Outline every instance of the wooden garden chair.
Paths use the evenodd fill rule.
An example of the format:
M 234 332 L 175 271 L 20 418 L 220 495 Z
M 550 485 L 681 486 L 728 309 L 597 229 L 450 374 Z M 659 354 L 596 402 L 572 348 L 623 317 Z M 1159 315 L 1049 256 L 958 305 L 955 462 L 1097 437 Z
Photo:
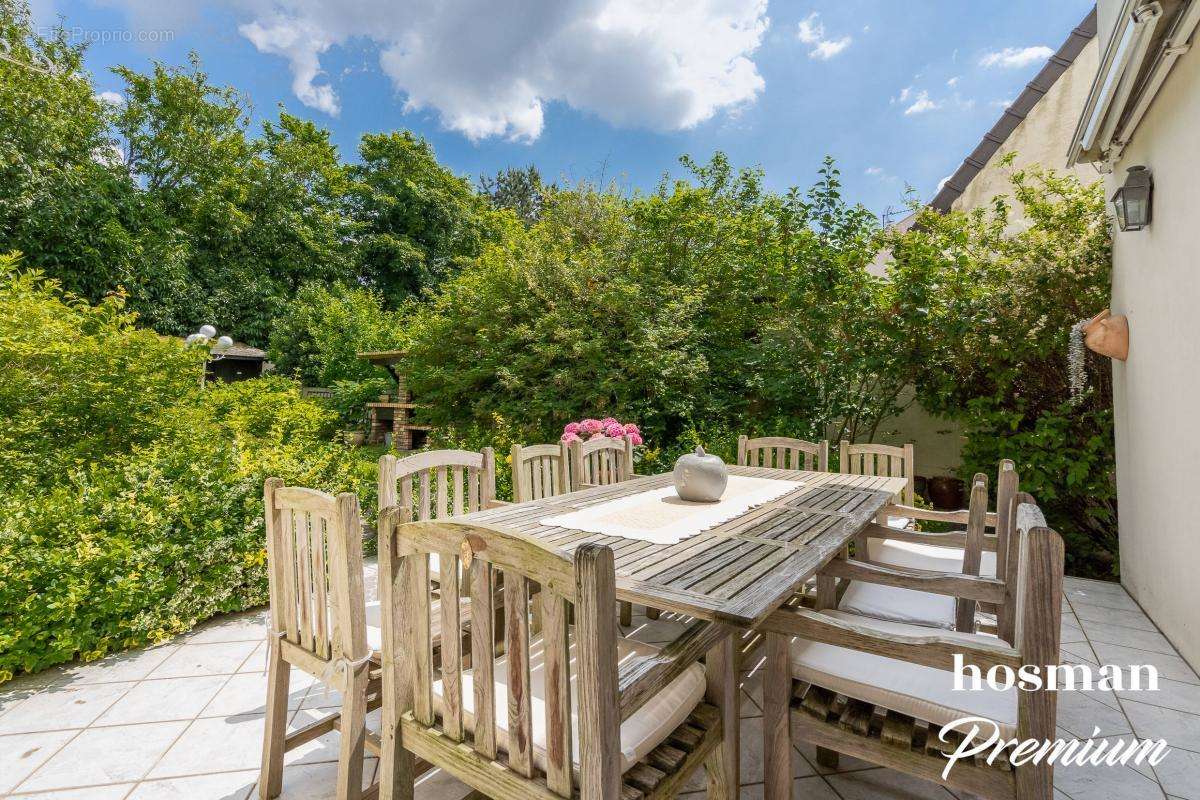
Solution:
M 869 443 L 853 444 L 844 440 L 840 444 L 839 460 L 840 472 L 846 474 L 899 477 L 907 478 L 907 484 L 901 495 L 901 501 L 903 505 L 911 506 L 915 505 L 915 462 L 914 447 L 911 443 L 900 446 L 893 446 Z
M 628 480 L 634 476 L 633 447 L 631 438 L 627 436 L 617 438 L 598 436 L 585 441 L 574 441 L 569 445 L 570 461 L 569 471 L 572 491 L 593 487 L 609 485 Z M 632 603 L 620 602 L 620 624 L 625 627 L 632 626 Z M 659 616 L 658 610 L 647 608 L 647 617 L 656 620 Z
M 363 579 L 362 533 L 357 496 L 348 492 L 335 497 L 312 489 L 285 486 L 279 478 L 268 478 L 264 490 L 267 539 L 270 615 L 267 700 L 259 795 L 265 800 L 281 794 L 285 752 L 336 728 L 341 732 L 336 793 L 338 800 L 362 797 L 361 787 L 366 713 L 378 704 L 379 679 L 370 677 L 371 668 L 379 664 L 380 631 L 377 613 L 374 628 L 368 626 Z M 293 665 L 341 693 L 341 707 L 337 712 L 287 735 L 289 680 Z M 374 697 L 373 707 L 368 700 L 369 691 Z
M 879 580 L 979 602 L 1002 603 L 1006 592 L 1012 591 L 1013 634 L 1009 640 L 981 634 L 943 632 L 836 611 L 786 608 L 768 617 L 764 686 L 764 732 L 766 799 L 790 798 L 791 732 L 818 746 L 818 763 L 833 768 L 839 752 L 935 782 L 954 790 L 990 799 L 1049 800 L 1053 797 L 1053 766 L 1045 761 L 1014 766 L 1003 756 L 990 765 L 985 760 L 959 761 L 944 779 L 945 755 L 961 743 L 961 733 L 949 735 L 949 744 L 938 741 L 942 727 L 963 717 L 979 716 L 999 724 L 1003 739 L 1051 741 L 1056 737 L 1056 692 L 1048 690 L 953 691 L 955 655 L 986 674 L 990 668 L 1058 665 L 1064 552 L 1061 537 L 1047 526 L 1032 497 L 1023 493 L 1017 497 L 1011 584 L 980 576 L 911 574 L 904 577 L 898 569 L 876 572 Z M 854 580 L 870 580 L 870 566 L 855 570 Z
M 518 535 L 477 524 L 442 522 L 396 524 L 408 514 L 388 510 L 380 526 L 380 583 L 385 613 L 380 783 L 382 798 L 411 798 L 417 759 L 443 769 L 481 794 L 499 800 L 582 798 L 586 800 L 630 800 L 673 797 L 700 765 L 708 768 L 709 798 L 733 798 L 737 791 L 736 679 L 729 630 L 717 623 L 695 622 L 678 641 L 659 649 L 619 637 L 614 621 L 615 577 L 612 549 L 592 543 L 581 545 L 572 558 Z M 430 600 L 429 557 L 437 553 L 448 577 L 442 584 L 441 630 L 452 631 L 467 623 L 450 598 L 470 595 L 470 659 L 447 635 L 438 670 L 431 655 L 430 640 L 434 614 Z M 499 655 L 493 627 L 496 579 L 503 575 L 503 655 Z M 541 589 L 533 603 L 541 604 L 544 627 L 540 635 L 531 635 L 531 585 Z M 705 654 L 716 667 L 707 672 L 698 662 Z
M 524 445 L 512 444 L 511 457 L 513 500 L 518 503 L 550 497 L 571 491 L 569 472 L 570 451 L 566 443 L 560 442 L 555 444 Z
M 742 434 L 738 439 L 737 464 L 744 466 L 757 466 L 771 468 L 828 472 L 828 459 L 829 445 L 828 441 L 814 442 L 784 437 L 770 437 L 750 438 Z
M 570 458 L 570 480 L 572 490 L 608 485 L 628 480 L 634 475 L 633 451 L 632 439 L 628 436 L 617 438 L 599 436 L 588 440 L 572 442 L 569 448 Z
M 496 499 L 494 450 L 488 446 L 478 452 L 459 450 L 431 450 L 400 458 L 387 453 L 380 458 L 378 474 L 378 506 L 380 510 L 392 506 L 403 508 L 410 518 L 403 521 L 442 519 L 448 516 L 468 513 L 504 504 Z M 438 581 L 440 572 L 436 556 L 431 563 L 433 579 Z

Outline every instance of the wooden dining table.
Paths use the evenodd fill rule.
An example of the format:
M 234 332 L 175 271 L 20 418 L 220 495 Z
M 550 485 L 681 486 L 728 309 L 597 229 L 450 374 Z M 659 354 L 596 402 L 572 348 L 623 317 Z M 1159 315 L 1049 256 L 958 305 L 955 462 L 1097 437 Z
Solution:
M 744 629 L 755 628 L 881 514 L 905 487 L 906 478 L 738 466 L 728 466 L 731 475 L 799 481 L 802 485 L 777 499 L 747 510 L 737 517 L 674 544 L 661 544 L 544 525 L 545 519 L 623 497 L 671 485 L 671 473 L 635 477 L 627 481 L 453 517 L 457 522 L 477 522 L 513 530 L 568 553 L 585 542 L 602 543 L 614 551 L 618 599 L 696 618 L 716 621 Z

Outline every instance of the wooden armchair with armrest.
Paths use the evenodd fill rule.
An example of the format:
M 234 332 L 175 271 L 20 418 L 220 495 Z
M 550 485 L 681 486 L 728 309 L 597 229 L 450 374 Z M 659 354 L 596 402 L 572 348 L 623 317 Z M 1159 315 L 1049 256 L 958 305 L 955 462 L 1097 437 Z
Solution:
M 587 800 L 630 800 L 673 797 L 700 765 L 709 773 L 709 798 L 734 798 L 738 787 L 736 702 L 737 682 L 730 631 L 718 623 L 696 622 L 675 643 L 659 648 L 620 638 L 614 622 L 615 576 L 612 550 L 596 544 L 581 545 L 571 557 L 516 534 L 474 524 L 423 522 L 399 524 L 397 511 L 389 509 L 380 525 L 381 594 L 385 609 L 380 785 L 382 798 L 411 798 L 416 758 L 442 768 L 480 793 L 501 800 L 580 798 Z M 466 623 L 450 597 L 470 595 L 470 658 L 446 636 L 439 669 L 430 656 L 431 609 L 428 564 L 431 553 L 439 554 L 447 576 L 442 585 L 441 627 L 448 632 Z M 493 635 L 494 582 L 503 575 L 503 655 L 499 655 Z M 531 636 L 532 603 L 541 604 L 542 633 Z M 534 581 L 541 588 L 535 599 L 530 591 Z
M 992 720 L 1004 739 L 1047 741 L 1056 738 L 1056 693 L 1050 689 L 954 691 L 955 656 L 985 674 L 993 665 L 1017 670 L 1023 665 L 1057 665 L 1059 657 L 1063 556 L 1062 540 L 1045 522 L 1032 497 L 1022 494 L 1016 500 L 1013 552 L 1007 581 L 961 574 L 935 574 L 862 564 L 847 569 L 844 562 L 826 573 L 861 581 L 873 580 L 1000 606 L 1000 615 L 1011 615 L 1013 635 L 1009 641 L 984 634 L 940 631 L 836 611 L 789 608 L 778 611 L 762 626 L 768 636 L 763 696 L 767 799 L 790 797 L 790 737 L 793 732 L 818 746 L 818 760 L 829 766 L 843 753 L 985 798 L 1027 800 L 1052 800 L 1054 767 L 1045 761 L 1014 766 L 1004 755 L 991 764 L 980 758 L 958 762 L 945 777 L 946 757 L 961 741 L 961 731 L 947 733 L 948 742 L 940 741 L 944 726 L 968 716 Z

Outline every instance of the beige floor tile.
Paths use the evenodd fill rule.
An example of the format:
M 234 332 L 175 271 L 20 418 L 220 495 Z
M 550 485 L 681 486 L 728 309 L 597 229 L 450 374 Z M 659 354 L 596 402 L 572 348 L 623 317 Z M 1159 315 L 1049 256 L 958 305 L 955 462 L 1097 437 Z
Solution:
M 1187 800 L 1200 800 L 1200 754 L 1176 748 L 1159 764 L 1153 768 L 1167 795 Z
M 335 800 L 336 790 L 337 763 L 320 763 L 318 764 L 302 764 L 290 766 L 284 770 L 282 792 L 279 800 Z M 374 782 L 377 769 L 377 761 L 373 758 L 365 759 L 362 782 L 364 790 Z
M 232 674 L 238 671 L 261 642 L 222 642 L 220 643 L 190 644 L 182 646 L 151 673 L 149 677 L 154 678 L 187 677 L 207 675 Z
M 1200 686 L 1168 679 L 1160 678 L 1157 690 L 1124 691 L 1116 692 L 1120 698 L 1190 713 L 1200 715 Z
M 1074 609 L 1076 617 L 1081 625 L 1087 630 L 1087 624 L 1091 622 L 1100 622 L 1148 631 L 1157 631 L 1156 627 L 1144 613 L 1139 609 L 1131 611 L 1091 605 L 1075 604 Z
M 1139 738 L 1163 738 L 1172 746 L 1200 753 L 1200 716 L 1179 711 L 1122 699 L 1121 704 Z
M 1099 736 L 1119 735 L 1132 732 L 1132 728 L 1119 707 L 1113 708 L 1099 700 L 1097 692 L 1059 691 L 1057 724 L 1073 736 L 1085 738 L 1091 736 L 1095 728 L 1100 728 Z
M 146 677 L 167 658 L 179 648 L 177 644 L 170 643 L 113 655 L 88 663 L 77 662 L 66 668 L 62 685 L 82 685 L 140 680 Z
M 89 787 L 81 789 L 72 789 L 31 794 L 16 794 L 6 797 L 6 800 L 123 800 L 134 786 L 131 782 L 113 785 Z
M 96 728 L 83 731 L 36 771 L 17 788 L 23 792 L 64 788 L 73 788 L 139 780 L 167 750 L 188 724 L 183 722 L 162 723 Z
M 416 786 L 414 794 L 416 800 L 462 800 L 471 792 L 470 788 L 444 771 L 440 770 L 432 770 L 421 777 Z
M 56 751 L 76 735 L 76 731 L 69 730 L 0 736 L 0 796 L 12 790 L 22 781 L 53 756 Z
M 228 676 L 201 676 L 199 677 L 155 679 L 142 681 L 132 688 L 97 719 L 92 725 L 100 726 L 194 719 L 228 680 Z
M 1086 800 L 1151 800 L 1164 798 L 1164 793 L 1148 768 L 1144 767 L 1140 769 L 1129 766 L 1086 765 L 1082 766 L 1057 764 L 1055 768 L 1055 786 L 1073 798 L 1082 798 Z M 1132 737 L 1116 737 L 1108 739 L 1110 744 L 1120 739 L 1131 741 Z
M 141 783 L 128 795 L 128 800 L 245 800 L 251 795 L 259 776 L 258 769 L 233 772 L 147 781 Z
M 78 686 L 51 686 L 28 698 L 8 711 L 0 720 L 0 734 L 86 727 L 136 684 L 130 682 Z
M 207 621 L 183 637 L 182 641 L 187 644 L 244 641 L 263 642 L 267 634 L 269 613 L 266 609 L 234 614 L 222 615 Z
M 260 673 L 242 673 L 230 677 L 228 681 L 204 708 L 199 715 L 203 717 L 232 716 L 251 714 L 260 714 L 265 712 L 267 677 Z M 289 689 L 289 709 L 298 709 L 314 681 L 312 677 L 298 669 L 293 669 Z
M 205 718 L 193 721 L 147 776 L 152 779 L 241 770 L 257 769 L 260 765 L 263 730 L 263 716 L 254 716 Z
M 1170 655 L 1114 645 L 1096 641 L 1092 646 L 1100 663 L 1124 666 L 1152 664 L 1157 668 L 1161 677 L 1200 686 L 1200 678 L 1184 660 L 1177 655 Z
M 1086 635 L 1090 642 L 1111 644 L 1170 655 L 1176 655 L 1175 649 L 1165 637 L 1153 630 L 1145 630 L 1117 625 L 1101 621 L 1090 621 L 1086 623 Z
M 267 649 L 265 643 L 260 642 L 238 671 L 244 673 L 264 673 L 267 665 Z

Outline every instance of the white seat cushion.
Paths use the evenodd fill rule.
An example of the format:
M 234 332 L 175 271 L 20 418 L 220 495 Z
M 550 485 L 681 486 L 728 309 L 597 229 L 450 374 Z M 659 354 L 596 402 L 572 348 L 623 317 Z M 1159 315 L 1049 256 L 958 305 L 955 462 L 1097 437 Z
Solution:
M 792 674 L 796 678 L 866 702 L 942 726 L 967 716 L 979 716 L 996 722 L 1005 738 L 1014 737 L 1016 729 L 1018 688 L 1000 691 L 984 686 L 981 690 L 954 690 L 954 673 L 859 651 L 797 638 L 792 641 L 790 650 Z M 867 626 L 882 633 L 915 636 L 929 635 L 928 628 L 866 618 L 838 611 L 827 611 L 829 617 Z M 996 638 L 980 634 L 964 634 L 950 631 L 943 635 L 965 641 L 996 643 Z
M 961 548 L 948 547 L 888 539 L 870 539 L 868 546 L 871 560 L 882 564 L 947 573 L 962 573 L 964 552 Z M 980 574 L 985 577 L 995 577 L 997 567 L 996 552 L 983 551 L 981 555 Z
M 622 723 L 620 731 L 621 739 L 622 773 L 634 766 L 685 721 L 704 696 L 706 685 L 704 667 L 695 663 Z M 535 762 L 544 770 L 546 746 L 544 653 L 541 635 L 531 639 L 530 650 L 532 733 Z M 497 658 L 494 674 L 496 726 L 501 743 L 507 739 L 507 657 Z M 467 729 L 474 732 L 474 690 L 471 670 L 463 670 L 462 677 L 464 723 Z M 577 768 L 579 763 L 577 668 L 573 668 L 571 676 L 571 712 L 573 760 Z M 618 659 L 621 664 L 632 657 L 654 654 L 660 648 L 620 637 L 617 641 Z M 434 685 L 435 705 L 441 708 L 442 682 L 437 680 Z M 574 632 L 572 628 L 571 643 L 571 663 L 576 666 Z
M 381 607 L 379 601 L 371 601 L 366 604 L 365 616 L 368 645 L 372 651 L 379 653 L 382 649 L 382 629 Z M 440 639 L 441 627 L 440 601 L 434 600 L 431 604 L 430 623 L 431 637 L 435 643 Z M 460 618 L 466 619 L 470 609 L 470 599 L 463 597 L 460 604 Z
M 872 617 L 927 627 L 953 629 L 955 621 L 956 601 L 954 597 L 908 589 L 856 581 L 852 581 L 838 605 L 839 610 Z

